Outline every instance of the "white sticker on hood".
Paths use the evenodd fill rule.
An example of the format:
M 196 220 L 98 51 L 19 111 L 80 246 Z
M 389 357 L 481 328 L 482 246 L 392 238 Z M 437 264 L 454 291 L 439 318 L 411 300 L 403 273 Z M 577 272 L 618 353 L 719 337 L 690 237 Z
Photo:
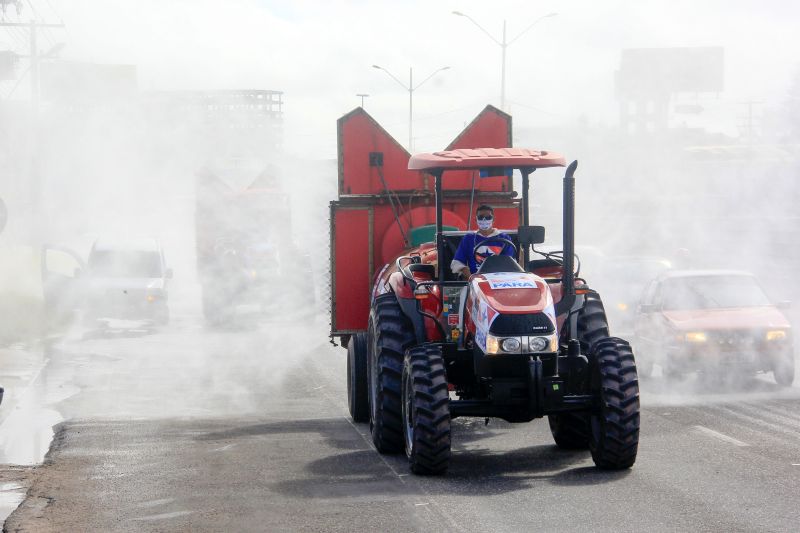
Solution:
M 525 273 L 490 273 L 482 276 L 488 281 L 490 288 L 494 290 L 503 289 L 538 289 L 535 276 Z

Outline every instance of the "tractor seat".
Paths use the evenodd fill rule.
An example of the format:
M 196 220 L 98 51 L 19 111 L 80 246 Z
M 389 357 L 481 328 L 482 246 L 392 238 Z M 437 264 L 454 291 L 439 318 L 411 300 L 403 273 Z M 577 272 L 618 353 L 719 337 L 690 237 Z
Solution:
M 506 255 L 493 255 L 486 258 L 477 270 L 477 274 L 512 272 L 524 272 L 523 268 L 519 265 L 513 257 Z

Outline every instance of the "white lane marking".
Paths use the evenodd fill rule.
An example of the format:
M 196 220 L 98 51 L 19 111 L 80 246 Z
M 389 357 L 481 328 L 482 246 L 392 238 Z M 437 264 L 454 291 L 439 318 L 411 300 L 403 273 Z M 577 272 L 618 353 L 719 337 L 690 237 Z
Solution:
M 743 447 L 749 446 L 749 444 L 738 440 L 734 438 L 721 433 L 715 431 L 709 428 L 702 426 L 698 425 L 693 428 L 707 435 L 736 446 Z
M 800 421 L 787 415 L 789 414 L 785 412 L 778 412 L 757 406 L 746 404 L 740 404 L 736 407 L 747 413 L 753 413 L 750 415 L 759 420 L 767 419 L 780 424 L 784 427 L 792 428 L 796 429 L 800 428 Z
M 219 452 L 226 451 L 236 446 L 236 443 L 232 443 L 213 450 L 211 451 L 215 452 Z
M 137 506 L 141 508 L 145 508 L 154 507 L 171 503 L 176 500 L 172 498 L 167 498 L 163 499 L 160 499 L 138 503 Z
M 751 415 L 744 412 L 739 412 L 730 407 L 718 407 L 716 409 L 729 415 L 743 420 L 747 423 L 767 428 L 775 433 L 781 433 L 789 436 L 795 439 L 800 438 L 800 432 L 794 431 L 784 426 L 770 422 L 760 418 L 757 411 Z M 740 408 L 742 406 L 736 406 Z
M 188 515 L 193 513 L 193 511 L 178 511 L 174 512 L 147 516 L 133 519 L 135 521 L 152 521 L 161 520 L 183 516 Z
M 791 466 L 800 466 L 800 463 L 792 463 Z

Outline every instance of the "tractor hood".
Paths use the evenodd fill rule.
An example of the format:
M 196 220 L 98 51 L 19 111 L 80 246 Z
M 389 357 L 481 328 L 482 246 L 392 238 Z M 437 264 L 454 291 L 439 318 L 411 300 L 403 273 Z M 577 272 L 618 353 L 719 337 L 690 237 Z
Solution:
M 477 275 L 472 278 L 472 289 L 476 295 L 478 300 L 483 300 L 489 308 L 498 313 L 505 314 L 540 313 L 553 306 L 553 300 L 548 286 L 545 280 L 535 274 L 513 272 L 515 273 L 494 273 Z
M 679 331 L 699 330 L 744 329 L 775 328 L 789 328 L 790 324 L 783 314 L 777 308 L 770 306 L 717 309 L 685 310 L 662 311 L 663 315 L 672 326 Z
M 514 272 L 516 273 L 496 273 L 476 275 L 471 278 L 470 294 L 471 298 L 470 314 L 474 323 L 475 343 L 485 352 L 487 347 L 487 338 L 490 334 L 495 335 L 528 336 L 557 335 L 555 309 L 552 295 L 545 280 L 532 273 Z

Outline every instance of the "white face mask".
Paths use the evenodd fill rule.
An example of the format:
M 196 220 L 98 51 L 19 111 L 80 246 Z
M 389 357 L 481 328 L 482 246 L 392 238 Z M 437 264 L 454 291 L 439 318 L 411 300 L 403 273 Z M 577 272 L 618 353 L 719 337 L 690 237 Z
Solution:
M 492 228 L 493 219 L 483 220 L 477 219 L 477 224 L 479 229 L 482 230 L 488 230 Z

